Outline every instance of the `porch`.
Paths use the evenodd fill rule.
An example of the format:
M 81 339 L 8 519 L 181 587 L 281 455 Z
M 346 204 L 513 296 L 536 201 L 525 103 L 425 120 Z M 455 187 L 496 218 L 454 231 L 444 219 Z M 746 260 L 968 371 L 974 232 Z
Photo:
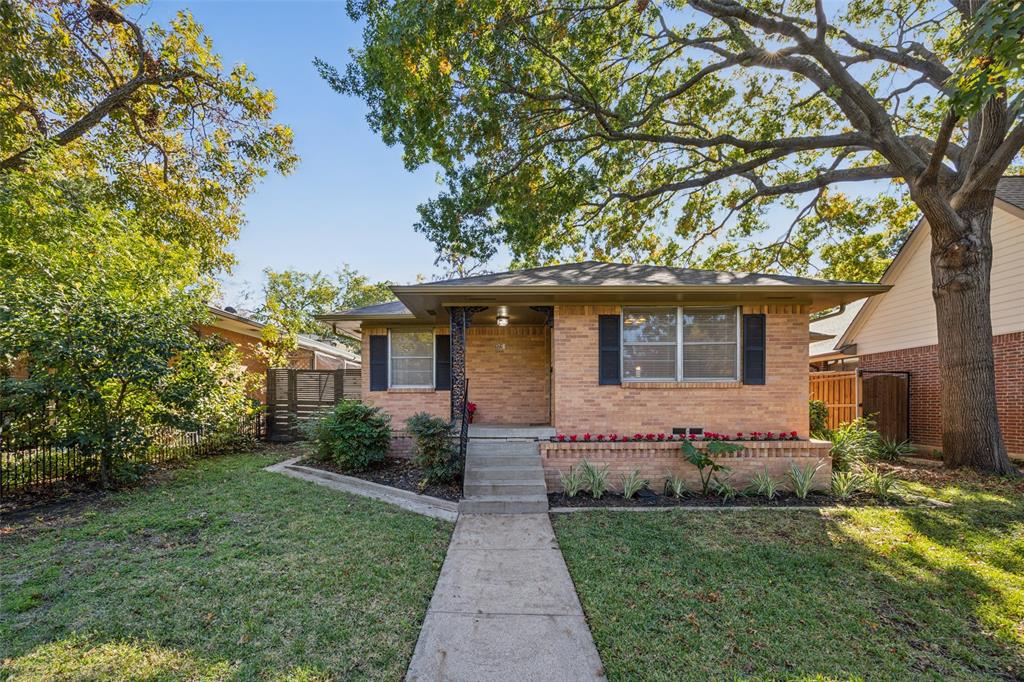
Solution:
M 487 427 L 497 427 L 496 433 L 506 433 L 509 427 L 548 427 L 552 422 L 552 359 L 551 308 L 524 306 L 498 306 L 483 308 L 456 307 L 448 309 L 450 325 L 451 390 L 450 401 L 452 418 L 459 418 L 468 383 L 468 401 L 476 405 L 474 437 L 509 437 L 482 435 Z M 548 430 L 544 430 L 544 437 L 548 437 Z

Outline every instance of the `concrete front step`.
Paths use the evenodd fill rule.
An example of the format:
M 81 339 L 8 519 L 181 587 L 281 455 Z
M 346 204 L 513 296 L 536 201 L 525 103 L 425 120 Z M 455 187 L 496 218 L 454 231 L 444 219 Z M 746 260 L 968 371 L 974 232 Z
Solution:
M 486 455 L 499 454 L 508 455 L 515 454 L 539 456 L 539 449 L 536 441 L 524 441 L 520 442 L 510 441 L 478 441 L 470 440 L 467 445 L 467 455 L 482 454 Z
M 469 482 L 477 482 L 497 480 L 529 480 L 544 481 L 543 471 L 538 472 L 536 466 L 496 466 L 489 463 L 467 469 L 465 480 Z
M 539 455 L 493 454 L 477 454 L 467 455 L 466 468 L 468 472 L 479 468 L 500 467 L 541 467 L 541 461 Z
M 508 514 L 545 513 L 548 509 L 548 501 L 546 495 L 535 494 L 537 495 L 480 495 L 464 498 L 459 504 L 459 513 Z
M 527 495 L 546 495 L 546 487 L 542 479 L 539 481 L 535 478 L 531 480 L 514 480 L 468 481 L 464 483 L 464 492 L 467 497 L 473 497 L 483 495 L 502 495 L 506 496 Z

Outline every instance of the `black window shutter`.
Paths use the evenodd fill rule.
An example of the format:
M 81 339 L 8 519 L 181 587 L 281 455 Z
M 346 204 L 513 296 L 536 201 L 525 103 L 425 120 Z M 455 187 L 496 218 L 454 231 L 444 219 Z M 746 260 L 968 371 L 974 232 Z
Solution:
M 370 391 L 386 391 L 388 387 L 388 337 L 381 335 L 373 335 L 369 337 L 369 346 L 370 356 L 369 360 L 370 380 Z
M 606 385 L 616 385 L 621 383 L 620 342 L 620 315 L 599 315 L 599 384 Z
M 744 314 L 743 319 L 743 384 L 765 385 L 766 369 L 766 318 L 764 314 Z
M 451 390 L 451 384 L 450 335 L 439 335 L 435 337 L 435 389 L 440 390 Z

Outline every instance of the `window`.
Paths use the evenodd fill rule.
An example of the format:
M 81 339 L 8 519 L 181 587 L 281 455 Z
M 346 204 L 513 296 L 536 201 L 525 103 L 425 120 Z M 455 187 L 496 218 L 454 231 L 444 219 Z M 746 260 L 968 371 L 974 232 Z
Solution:
M 673 307 L 669 308 L 629 308 L 622 311 L 622 376 L 624 381 L 711 381 L 734 380 L 738 378 L 739 355 L 738 312 L 736 308 Z
M 390 330 L 390 387 L 409 388 L 434 388 L 434 339 L 432 330 Z

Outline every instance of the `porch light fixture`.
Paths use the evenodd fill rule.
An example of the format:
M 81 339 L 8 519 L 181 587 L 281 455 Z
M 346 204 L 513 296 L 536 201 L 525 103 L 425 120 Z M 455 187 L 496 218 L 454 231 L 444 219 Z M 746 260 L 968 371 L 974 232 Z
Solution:
M 498 327 L 504 327 L 509 325 L 509 316 L 505 313 L 498 313 L 496 317 L 496 322 Z

